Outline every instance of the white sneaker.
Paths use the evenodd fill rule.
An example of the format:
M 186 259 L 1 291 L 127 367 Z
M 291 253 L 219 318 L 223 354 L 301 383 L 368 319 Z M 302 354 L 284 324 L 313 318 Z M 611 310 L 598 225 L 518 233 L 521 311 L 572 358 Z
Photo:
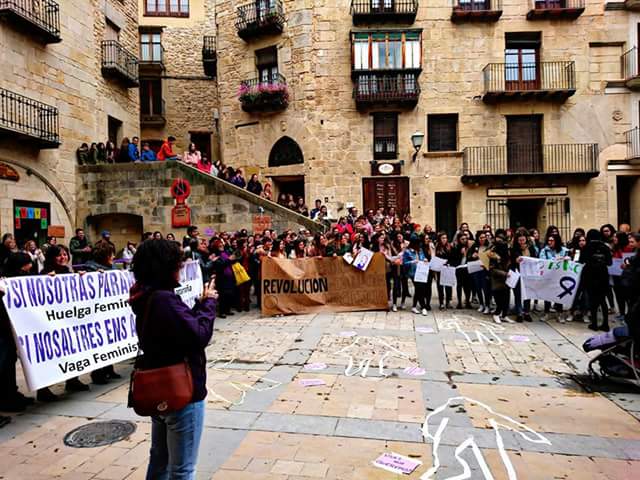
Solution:
M 573 314 L 569 314 L 566 318 L 567 323 L 568 322 L 572 322 L 574 320 L 574 316 Z
M 414 307 L 410 310 L 415 314 L 420 314 L 420 310 L 418 308 Z
M 391 309 L 393 313 L 394 312 L 398 312 L 396 311 L 398 310 L 396 305 L 392 305 Z
M 480 306 L 477 310 L 479 313 L 483 313 L 485 308 L 484 306 Z
M 399 306 L 399 310 L 404 310 L 405 308 L 404 303 L 403 303 Z
M 484 306 L 484 309 L 482 313 L 486 315 L 490 314 L 491 312 L 491 311 L 490 307 L 486 306 L 485 308 Z
M 500 324 L 502 323 L 501 319 L 499 315 L 493 315 L 493 320 L 496 324 Z
M 563 314 L 559 314 L 557 319 L 558 323 L 564 324 L 565 322 L 565 318 Z
M 421 312 L 423 316 L 427 316 L 428 314 L 428 312 L 426 308 L 423 308 Z
M 501 317 L 501 320 L 504 322 L 511 324 L 515 324 L 516 322 L 510 318 L 508 317 Z

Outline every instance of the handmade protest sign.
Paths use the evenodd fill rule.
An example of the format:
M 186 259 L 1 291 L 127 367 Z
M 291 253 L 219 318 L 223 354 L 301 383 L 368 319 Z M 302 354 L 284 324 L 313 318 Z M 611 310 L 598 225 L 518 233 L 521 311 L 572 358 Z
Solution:
M 26 381 L 30 390 L 36 390 L 136 356 L 138 352 L 138 340 L 135 328 L 135 316 L 128 303 L 129 289 L 135 279 L 130 271 L 112 270 L 83 274 L 67 274 L 52 276 L 33 276 L 9 278 L 5 280 L 7 288 L 3 300 L 12 325 Z M 176 291 L 191 307 L 203 289 L 201 271 L 196 261 L 184 265 L 181 275 L 182 284 Z
M 430 269 L 435 272 L 440 272 L 443 266 L 446 265 L 447 261 L 448 260 L 435 256 L 431 258 L 430 265 Z
M 610 276 L 621 276 L 623 271 L 622 266 L 624 262 L 624 258 L 613 258 L 612 261 L 612 265 L 608 266 L 608 272 Z
M 366 271 L 370 263 L 373 256 L 374 252 L 365 248 L 361 248 L 354 260 L 353 259 L 352 265 L 358 269 L 364 271 Z
M 365 272 L 349 265 L 340 257 L 288 259 L 265 257 L 262 264 L 262 315 L 313 313 L 323 311 L 339 312 L 350 311 L 383 310 L 388 309 L 385 274 L 385 260 L 382 254 L 375 252 Z
M 456 267 L 445 266 L 442 267 L 440 279 L 440 285 L 445 286 L 456 287 Z
M 508 275 L 505 283 L 509 288 L 514 289 L 517 285 L 518 282 L 520 278 L 520 274 L 518 271 L 510 270 L 508 273 Z
M 416 266 L 416 270 L 414 278 L 414 281 L 420 283 L 427 283 L 429 274 L 429 263 L 423 262 L 419 262 Z
M 474 261 L 471 261 L 467 263 L 468 273 L 471 274 L 482 271 L 484 268 L 482 261 L 478 260 Z
M 548 260 L 523 257 L 520 267 L 522 295 L 523 299 L 534 299 L 547 301 L 560 304 L 566 308 L 570 308 L 578 291 L 583 265 L 569 260 Z

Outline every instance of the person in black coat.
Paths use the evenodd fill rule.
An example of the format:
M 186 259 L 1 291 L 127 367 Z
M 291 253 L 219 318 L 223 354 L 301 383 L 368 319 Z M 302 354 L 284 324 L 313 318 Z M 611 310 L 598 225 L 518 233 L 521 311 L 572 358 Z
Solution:
M 581 254 L 581 260 L 584 264 L 581 280 L 588 298 L 591 319 L 591 322 L 588 327 L 592 330 L 598 330 L 609 331 L 608 316 L 608 308 L 606 302 L 606 296 L 609 286 L 608 282 L 609 276 L 607 267 L 612 264 L 612 255 L 610 247 L 602 241 L 602 235 L 597 229 L 592 229 L 587 232 L 587 244 L 584 250 Z M 603 311 L 603 323 L 598 327 L 597 316 L 599 308 Z

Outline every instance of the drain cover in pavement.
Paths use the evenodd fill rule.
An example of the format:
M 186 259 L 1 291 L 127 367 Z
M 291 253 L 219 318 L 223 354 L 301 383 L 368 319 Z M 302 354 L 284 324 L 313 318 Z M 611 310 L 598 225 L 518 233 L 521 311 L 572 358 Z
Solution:
M 70 447 L 79 448 L 88 448 L 104 446 L 123 440 L 136 431 L 136 424 L 126 421 L 113 420 L 115 421 L 98 422 L 87 424 L 77 428 L 68 433 L 64 439 L 64 444 Z

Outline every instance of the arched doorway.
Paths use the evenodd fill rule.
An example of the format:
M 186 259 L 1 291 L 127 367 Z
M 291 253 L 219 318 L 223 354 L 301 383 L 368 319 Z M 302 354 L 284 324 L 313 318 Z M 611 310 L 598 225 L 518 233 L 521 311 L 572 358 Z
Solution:
M 273 146 L 269 155 L 269 167 L 278 167 L 304 164 L 304 159 L 302 151 L 297 142 L 288 136 L 282 136 Z M 279 200 L 281 194 L 293 196 L 296 203 L 299 197 L 305 198 L 304 183 L 304 175 L 278 175 L 276 174 L 271 176 L 273 183 L 273 192 L 275 201 Z
M 282 136 L 273 146 L 269 155 L 269 161 L 268 163 L 269 167 L 276 167 L 289 165 L 304 164 L 304 159 L 302 151 L 297 142 L 288 136 Z
M 118 255 L 122 249 L 126 246 L 127 241 L 131 241 L 137 243 L 141 240 L 143 233 L 143 217 L 139 215 L 120 213 L 107 214 L 95 215 L 87 217 L 86 223 L 90 241 L 94 242 L 100 239 L 101 232 L 105 230 L 109 231 L 111 235 L 111 241 L 115 244 Z

